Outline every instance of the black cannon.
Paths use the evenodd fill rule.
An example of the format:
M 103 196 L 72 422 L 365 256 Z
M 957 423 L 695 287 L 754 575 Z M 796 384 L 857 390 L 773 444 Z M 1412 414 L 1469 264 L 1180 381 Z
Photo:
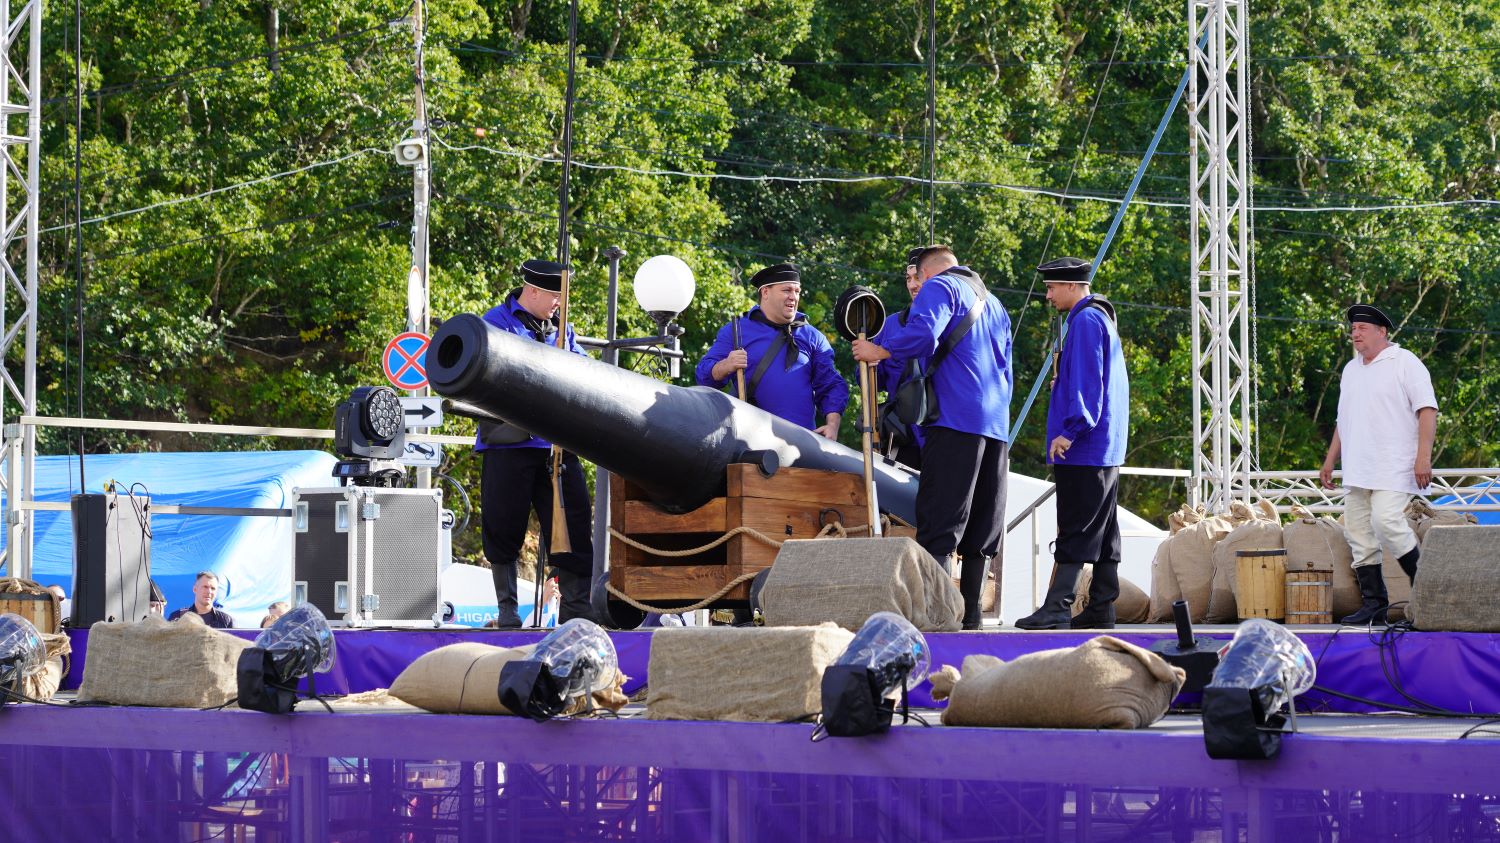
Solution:
M 704 387 L 681 388 L 494 328 L 476 315 L 464 314 L 447 320 L 434 336 L 427 357 L 427 374 L 433 390 L 477 416 L 499 418 L 552 442 L 641 487 L 653 502 L 673 512 L 691 511 L 724 492 L 726 468 L 733 463 L 757 458 L 755 452 L 774 452 L 782 465 L 860 474 L 863 470 L 862 454 L 719 391 Z M 917 478 L 900 468 L 877 464 L 875 478 L 881 511 L 914 524 Z

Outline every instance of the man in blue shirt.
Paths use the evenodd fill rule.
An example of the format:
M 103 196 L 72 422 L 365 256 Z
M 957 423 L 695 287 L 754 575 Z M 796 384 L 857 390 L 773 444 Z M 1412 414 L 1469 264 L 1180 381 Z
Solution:
M 760 303 L 719 330 L 713 345 L 694 368 L 697 384 L 721 388 L 740 370 L 746 371 L 746 400 L 771 413 L 831 439 L 836 439 L 849 392 L 847 383 L 835 368 L 832 347 L 823 333 L 809 324 L 806 315 L 797 309 L 801 294 L 800 271 L 792 264 L 779 264 L 762 269 L 751 278 Z
M 999 300 L 989 294 L 978 274 L 961 265 L 947 246 L 929 246 L 917 260 L 917 276 L 923 283 L 911 306 L 907 322 L 877 336 L 879 343 L 868 341 L 853 343 L 854 358 L 864 362 L 933 358 L 929 365 L 936 398 L 936 415 L 923 425 L 922 471 L 916 500 L 917 542 L 940 562 L 956 551 L 962 561 L 959 586 L 964 598 L 964 629 L 981 629 L 980 599 L 988 562 L 1002 551 L 1007 469 L 1009 406 L 1012 389 L 1010 320 Z
M 550 546 L 552 495 L 550 443 L 511 426 L 481 424 L 476 449 L 482 455 L 481 508 L 484 553 L 491 565 L 498 603 L 497 627 L 518 628 L 517 563 L 533 509 L 540 524 L 542 547 Z M 577 456 L 565 452 L 562 463 L 563 505 L 572 551 L 551 556 L 549 562 L 557 576 L 561 600 L 559 621 L 589 616 L 593 550 L 591 505 L 582 469 Z M 562 263 L 530 259 L 519 267 L 524 284 L 483 316 L 485 321 L 503 330 L 549 344 L 556 345 L 557 314 L 561 300 Z M 566 336 L 566 348 L 576 354 L 584 355 L 569 324 Z
M 1038 267 L 1046 284 L 1048 303 L 1068 315 L 1050 400 L 1047 425 L 1048 457 L 1055 478 L 1058 536 L 1055 544 L 1053 580 L 1043 603 L 1033 614 L 1016 622 L 1022 629 L 1112 629 L 1114 625 L 1121 543 L 1116 507 L 1119 469 L 1125 458 L 1129 419 L 1129 390 L 1124 358 L 1112 305 L 1090 292 L 1091 263 L 1075 258 L 1060 258 Z M 1071 617 L 1075 584 L 1084 564 L 1094 565 L 1088 604 L 1076 618 Z
M 887 454 L 897 462 L 917 471 L 921 470 L 921 447 L 924 440 L 920 424 L 905 425 L 893 418 L 883 418 L 882 432 L 887 438 Z M 878 386 L 887 393 L 887 401 L 893 399 L 900 387 L 924 371 L 929 358 L 915 358 L 903 361 L 887 358 L 878 365 Z M 924 281 L 917 275 L 917 261 L 925 247 L 910 249 L 907 262 L 905 286 L 914 301 Z M 910 306 L 888 316 L 877 338 L 889 330 L 897 330 L 908 321 L 911 310 Z

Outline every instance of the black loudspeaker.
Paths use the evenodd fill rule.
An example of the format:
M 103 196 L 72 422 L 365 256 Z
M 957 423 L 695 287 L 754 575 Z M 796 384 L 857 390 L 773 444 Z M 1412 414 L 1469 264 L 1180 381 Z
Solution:
M 141 495 L 134 496 L 110 493 L 75 494 L 70 501 L 74 539 L 74 572 L 70 625 L 75 629 L 86 628 L 99 621 L 132 622 L 141 620 L 149 614 L 151 605 L 149 499 Z

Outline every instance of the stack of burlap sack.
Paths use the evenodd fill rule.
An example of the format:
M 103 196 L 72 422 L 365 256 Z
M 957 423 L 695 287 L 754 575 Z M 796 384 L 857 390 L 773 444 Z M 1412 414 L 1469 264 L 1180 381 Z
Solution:
M 1362 599 L 1351 567 L 1352 556 L 1341 521 L 1315 515 L 1301 507 L 1293 507 L 1291 522 L 1284 526 L 1268 501 L 1260 501 L 1253 507 L 1234 502 L 1227 514 L 1213 515 L 1185 506 L 1168 518 L 1171 536 L 1160 545 L 1152 564 L 1152 590 L 1149 615 L 1152 623 L 1172 621 L 1172 602 L 1187 599 L 1192 622 L 1235 623 L 1240 617 L 1237 601 L 1237 551 L 1285 548 L 1288 570 L 1332 570 L 1332 614 L 1335 620 L 1359 609 Z M 1424 499 L 1416 498 L 1407 506 L 1406 515 L 1420 542 L 1432 526 L 1476 524 L 1471 514 L 1434 510 Z M 1391 603 L 1390 620 L 1401 620 L 1412 589 L 1409 581 L 1392 554 L 1384 554 L 1382 571 Z
M 1279 517 L 1267 502 L 1262 501 L 1253 508 L 1236 501 L 1225 514 L 1210 515 L 1200 507 L 1195 509 L 1184 506 L 1169 518 L 1170 537 L 1159 546 L 1152 563 L 1152 589 L 1149 614 L 1149 623 L 1172 622 L 1172 604 L 1178 600 L 1188 600 L 1191 620 L 1196 624 L 1211 618 L 1211 604 L 1217 591 L 1219 604 L 1214 618 L 1233 613 L 1233 578 L 1217 571 L 1216 550 L 1219 544 L 1238 532 L 1232 547 L 1238 549 L 1250 548 L 1252 541 L 1267 541 L 1275 533 L 1274 544 L 1253 546 L 1281 547 Z M 1228 549 L 1229 567 L 1233 567 L 1233 551 Z

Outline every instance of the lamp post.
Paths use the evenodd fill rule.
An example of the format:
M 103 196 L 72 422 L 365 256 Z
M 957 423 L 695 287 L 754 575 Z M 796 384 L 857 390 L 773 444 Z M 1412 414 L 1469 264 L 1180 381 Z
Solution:
M 654 353 L 667 359 L 670 377 L 674 379 L 679 376 L 681 359 L 680 338 L 684 330 L 673 320 L 690 305 L 695 292 L 695 277 L 690 267 L 678 257 L 659 254 L 644 261 L 634 275 L 633 288 L 637 302 L 651 317 L 657 326 L 657 336 L 634 338 L 617 338 L 615 325 L 618 305 L 618 271 L 620 259 L 626 255 L 623 249 L 612 245 L 603 254 L 610 262 L 607 307 L 606 340 L 601 341 L 583 337 L 578 338 L 580 345 L 600 349 L 602 362 L 618 366 L 619 350 L 626 349 L 642 353 Z M 593 540 L 594 552 L 591 603 L 600 620 L 608 620 L 608 600 L 604 585 L 608 578 L 610 503 L 608 471 L 596 469 L 594 501 Z

